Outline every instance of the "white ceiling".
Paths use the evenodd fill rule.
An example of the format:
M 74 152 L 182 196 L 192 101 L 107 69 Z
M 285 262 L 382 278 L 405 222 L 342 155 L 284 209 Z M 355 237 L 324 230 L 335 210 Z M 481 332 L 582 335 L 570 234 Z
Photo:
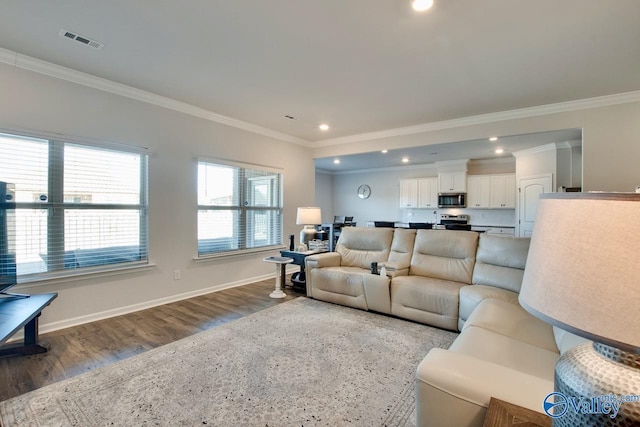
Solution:
M 349 172 L 363 170 L 432 164 L 438 161 L 447 161 L 465 159 L 473 160 L 512 159 L 515 152 L 553 143 L 569 142 L 573 145 L 582 143 L 582 129 L 568 129 L 564 130 L 501 137 L 496 141 L 491 141 L 484 139 L 446 143 L 426 146 L 390 150 L 386 153 L 376 152 L 321 158 L 315 160 L 316 169 L 336 173 Z M 501 154 L 494 153 L 497 147 L 505 151 Z M 409 158 L 409 163 L 402 163 L 403 157 Z M 340 159 L 339 165 L 334 163 L 334 159 Z
M 638 90 L 640 86 L 640 0 L 436 0 L 430 12 L 418 14 L 409 9 L 409 0 L 149 0 L 0 0 L 0 47 L 134 87 L 310 141 L 332 138 L 514 109 Z M 57 35 L 63 28 L 106 44 L 98 51 Z M 331 131 L 323 133 L 316 128 L 321 121 L 331 124 Z M 285 119 L 283 115 L 294 115 L 298 120 Z

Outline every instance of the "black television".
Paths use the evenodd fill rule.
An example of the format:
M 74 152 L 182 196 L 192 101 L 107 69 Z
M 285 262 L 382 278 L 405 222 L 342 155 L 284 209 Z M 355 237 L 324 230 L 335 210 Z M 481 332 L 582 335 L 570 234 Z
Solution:
M 5 182 L 0 181 L 0 294 L 6 294 L 6 290 L 13 286 L 17 283 L 17 279 L 15 233 L 15 203 L 13 190 L 13 185 Z

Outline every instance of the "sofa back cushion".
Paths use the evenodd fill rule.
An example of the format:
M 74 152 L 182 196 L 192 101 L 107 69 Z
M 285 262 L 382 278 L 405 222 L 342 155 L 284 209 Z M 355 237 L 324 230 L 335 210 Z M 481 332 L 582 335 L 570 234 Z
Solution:
M 472 284 L 492 286 L 512 291 L 518 293 L 520 290 L 530 242 L 530 238 L 522 238 L 504 237 L 485 234 L 480 234 L 475 266 L 473 272 Z
M 408 268 L 412 257 L 416 233 L 417 230 L 397 228 L 394 232 L 391 248 L 388 260 L 389 261 L 397 264 L 397 268 Z
M 409 274 L 429 277 L 471 284 L 472 274 L 475 261 L 478 237 L 478 233 L 467 231 L 443 230 L 423 230 L 417 230 Z
M 369 269 L 372 262 L 383 262 L 387 261 L 390 252 L 394 229 L 386 228 L 348 227 L 344 227 L 342 231 L 336 246 L 336 252 L 341 253 L 341 266 L 359 267 Z

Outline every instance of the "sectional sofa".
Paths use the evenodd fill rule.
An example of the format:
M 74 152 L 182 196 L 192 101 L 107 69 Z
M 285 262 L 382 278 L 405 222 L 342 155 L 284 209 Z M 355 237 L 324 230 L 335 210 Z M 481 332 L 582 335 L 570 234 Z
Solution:
M 560 354 L 584 340 L 547 324 L 527 313 L 518 303 L 518 296 L 528 253 L 529 239 L 496 236 L 467 231 L 366 228 L 353 227 L 344 229 L 334 252 L 306 257 L 307 281 L 307 295 L 313 298 L 365 310 L 371 310 L 450 330 L 461 332 L 450 348 L 431 350 L 417 368 L 416 389 L 416 419 L 418 426 L 481 426 L 491 396 L 540 412 L 545 396 L 553 391 L 555 364 Z M 373 261 L 386 267 L 387 276 L 369 274 Z

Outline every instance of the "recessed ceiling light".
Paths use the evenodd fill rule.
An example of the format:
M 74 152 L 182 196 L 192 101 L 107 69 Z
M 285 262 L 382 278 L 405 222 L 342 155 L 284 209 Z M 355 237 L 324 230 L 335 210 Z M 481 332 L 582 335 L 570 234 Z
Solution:
M 497 141 L 498 139 L 498 137 L 497 137 L 493 136 L 495 137 L 490 137 L 489 140 L 493 142 Z
M 496 149 L 495 152 L 497 154 L 501 154 L 505 151 L 502 149 Z
M 333 163 L 336 164 L 340 164 L 340 160 L 338 159 L 334 159 Z
M 422 12 L 427 10 L 433 6 L 433 0 L 412 0 L 412 8 L 416 11 Z
M 384 149 L 380 151 L 382 152 L 381 153 L 385 154 L 388 153 L 388 150 Z
M 404 163 L 408 163 L 409 161 L 410 160 L 406 157 L 404 157 L 403 159 L 402 157 L 402 162 Z
M 322 123 L 324 124 L 320 124 L 319 127 L 320 130 L 325 131 L 329 130 L 329 128 L 330 128 L 328 124 Z

